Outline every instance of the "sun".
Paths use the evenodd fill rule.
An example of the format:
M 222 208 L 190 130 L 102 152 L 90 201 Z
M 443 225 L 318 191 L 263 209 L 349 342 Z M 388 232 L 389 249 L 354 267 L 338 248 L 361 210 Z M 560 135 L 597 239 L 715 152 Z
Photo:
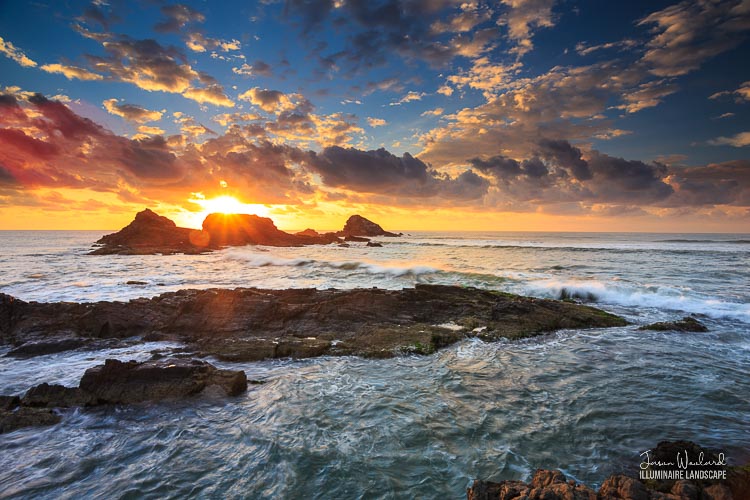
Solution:
M 236 214 L 252 214 L 264 217 L 269 217 L 270 209 L 267 205 L 243 203 L 233 196 L 227 195 L 223 195 L 212 198 L 205 198 L 199 193 L 194 193 L 189 201 L 202 207 L 202 210 L 196 212 L 184 213 L 177 217 L 181 221 L 185 223 L 188 227 L 200 228 L 205 217 L 209 214 L 213 213 Z

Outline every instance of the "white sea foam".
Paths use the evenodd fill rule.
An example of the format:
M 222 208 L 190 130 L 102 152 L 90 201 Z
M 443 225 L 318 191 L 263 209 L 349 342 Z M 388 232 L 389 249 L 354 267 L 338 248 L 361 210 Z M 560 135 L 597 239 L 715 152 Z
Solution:
M 593 280 L 569 280 L 547 279 L 527 283 L 523 286 L 527 294 L 557 298 L 576 298 L 584 301 L 633 307 L 644 307 L 679 311 L 702 314 L 714 318 L 730 318 L 750 323 L 750 304 L 731 302 L 712 297 L 705 297 L 687 290 L 681 290 L 664 286 L 639 286 L 618 281 L 604 282 Z

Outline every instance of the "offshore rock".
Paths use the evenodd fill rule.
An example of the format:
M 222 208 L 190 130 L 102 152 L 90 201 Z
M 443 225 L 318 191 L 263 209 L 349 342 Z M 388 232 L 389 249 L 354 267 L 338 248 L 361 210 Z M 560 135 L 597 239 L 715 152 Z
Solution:
M 332 234 L 323 235 L 301 234 L 292 234 L 279 230 L 271 219 L 248 214 L 222 214 L 214 213 L 207 216 L 203 223 L 203 231 L 210 236 L 211 245 L 216 246 L 262 245 L 273 246 L 298 246 L 316 244 L 327 244 L 340 241 L 338 237 Z
M 248 245 L 291 246 L 338 243 L 342 240 L 334 233 L 319 234 L 313 230 L 307 230 L 295 235 L 279 230 L 271 219 L 247 214 L 209 214 L 204 221 L 202 231 L 179 227 L 171 220 L 155 213 L 148 208 L 137 214 L 134 220 L 127 226 L 116 233 L 104 236 L 96 242 L 100 247 L 89 253 L 93 255 L 105 255 L 116 254 L 131 255 L 154 254 L 198 254 L 208 252 L 226 246 Z M 143 282 L 131 281 L 127 284 L 142 284 Z
M 419 285 L 402 290 L 362 289 L 344 290 L 291 289 L 287 290 L 268 290 L 248 288 L 228 289 L 186 290 L 122 302 L 70 303 L 28 303 L 0 293 L 0 343 L 17 345 L 65 337 L 93 342 L 87 339 L 124 339 L 136 336 L 146 339 L 183 341 L 199 353 L 235 361 L 244 361 L 286 357 L 303 358 L 324 355 L 356 355 L 381 358 L 407 354 L 428 354 L 468 337 L 478 337 L 486 341 L 529 337 L 565 328 L 590 328 L 622 326 L 628 323 L 621 318 L 592 307 L 553 300 L 530 298 L 500 292 L 453 286 Z
M 375 236 L 397 237 L 401 235 L 386 231 L 379 225 L 359 215 L 353 215 L 347 220 L 343 229 L 340 233 L 343 236 L 364 236 L 366 237 Z
M 103 237 L 96 243 L 103 246 L 90 253 L 94 255 L 123 254 L 129 255 L 152 254 L 167 254 L 180 253 L 193 254 L 205 252 L 208 246 L 208 242 L 200 236 L 200 232 L 186 228 L 177 227 L 175 223 L 169 219 L 159 215 L 148 208 L 136 214 L 135 218 L 128 226 L 117 232 Z

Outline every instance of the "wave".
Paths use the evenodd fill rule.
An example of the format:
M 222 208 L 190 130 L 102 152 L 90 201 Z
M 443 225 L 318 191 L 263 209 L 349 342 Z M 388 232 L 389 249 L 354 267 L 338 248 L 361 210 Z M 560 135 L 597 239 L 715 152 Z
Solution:
M 667 287 L 642 287 L 623 285 L 617 285 L 595 281 L 561 280 L 548 279 L 524 284 L 525 292 L 534 295 L 562 299 L 577 299 L 582 301 L 617 305 L 629 307 L 644 307 L 702 314 L 712 318 L 731 318 L 750 324 L 750 304 L 724 301 L 716 298 L 687 295 L 679 290 Z
M 386 275 L 394 277 L 413 276 L 443 272 L 439 269 L 428 265 L 406 263 L 402 264 L 397 263 L 387 264 L 353 260 L 341 261 L 316 259 L 290 258 L 279 257 L 267 254 L 260 254 L 236 249 L 225 252 L 226 257 L 232 260 L 241 261 L 247 265 L 254 267 L 281 266 L 290 267 L 318 267 L 348 271 L 362 272 L 370 274 Z
M 745 248 L 726 248 L 720 246 L 706 249 L 694 248 L 680 248 L 662 245 L 673 243 L 695 243 L 720 245 L 725 244 L 750 244 L 750 240 L 660 240 L 652 242 L 638 242 L 630 244 L 595 246 L 580 246 L 561 244 L 528 242 L 530 243 L 487 243 L 486 241 L 445 243 L 427 242 L 414 242 L 406 241 L 394 243 L 388 245 L 406 245 L 420 247 L 439 247 L 477 249 L 500 249 L 505 250 L 532 249 L 536 251 L 547 252 L 561 251 L 591 253 L 609 252 L 628 253 L 652 253 L 677 254 L 714 253 L 719 252 L 723 253 L 746 252 Z
M 702 244 L 706 243 L 723 244 L 750 244 L 750 240 L 745 239 L 729 240 L 698 239 L 665 239 L 663 240 L 657 240 L 657 242 L 670 243 L 689 243 Z

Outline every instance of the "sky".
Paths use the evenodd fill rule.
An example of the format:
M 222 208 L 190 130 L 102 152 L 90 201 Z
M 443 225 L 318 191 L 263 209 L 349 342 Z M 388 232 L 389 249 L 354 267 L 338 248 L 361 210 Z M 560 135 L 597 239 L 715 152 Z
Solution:
M 350 214 L 359 213 L 395 230 L 750 232 L 750 0 L 644 1 L 613 2 L 560 0 L 279 0 L 170 3 L 158 0 L 0 1 L 0 229 L 118 229 L 147 206 L 185 226 L 198 227 L 210 211 L 248 212 L 270 217 L 283 229 L 338 229 Z

